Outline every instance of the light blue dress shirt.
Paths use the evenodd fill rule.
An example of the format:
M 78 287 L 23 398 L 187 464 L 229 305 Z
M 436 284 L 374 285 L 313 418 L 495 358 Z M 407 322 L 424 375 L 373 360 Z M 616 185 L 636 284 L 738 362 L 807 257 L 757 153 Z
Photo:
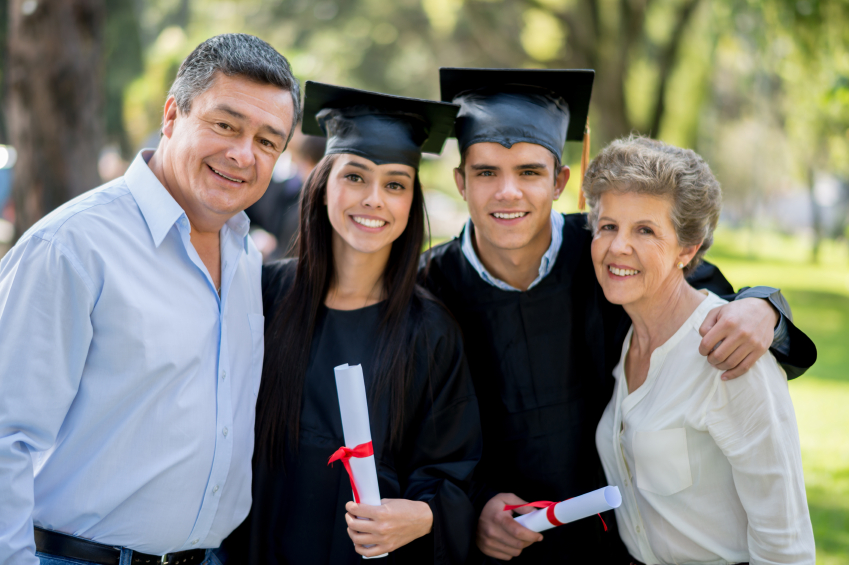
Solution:
M 551 243 L 541 260 L 537 278 L 529 285 L 528 290 L 535 286 L 552 271 L 563 240 L 563 234 L 564 219 L 562 214 L 551 210 Z M 473 224 L 470 218 L 466 224 L 463 235 L 462 250 L 466 258 L 482 279 L 489 284 L 503 290 L 520 292 L 520 290 L 493 276 L 488 272 L 478 257 L 472 241 Z
M 124 177 L 86 193 L 48 215 L 27 231 L 0 264 L 0 564 L 37 565 L 32 529 L 34 525 L 152 554 L 215 547 L 247 516 L 251 503 L 251 469 L 255 406 L 263 358 L 263 323 L 261 293 L 261 257 L 248 236 L 249 221 L 243 212 L 236 215 L 221 229 L 221 297 L 191 241 L 188 217 L 147 166 L 151 150 L 138 155 Z

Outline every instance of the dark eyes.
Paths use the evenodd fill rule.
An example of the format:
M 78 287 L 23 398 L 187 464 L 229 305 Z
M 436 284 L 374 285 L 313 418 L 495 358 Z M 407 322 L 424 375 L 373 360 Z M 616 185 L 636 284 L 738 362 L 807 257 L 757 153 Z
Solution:
M 359 175 L 354 173 L 350 173 L 344 176 L 344 178 L 352 182 L 363 182 L 363 178 Z
M 616 229 L 616 225 L 612 224 L 606 224 L 598 226 L 599 231 L 612 231 Z M 651 228 L 645 227 L 638 228 L 638 233 L 645 235 L 654 235 L 654 231 Z
M 525 170 L 520 173 L 521 175 L 532 176 L 537 176 L 540 174 L 536 171 L 532 170 Z
M 222 122 L 220 122 L 216 124 L 216 125 L 223 129 L 227 130 L 232 129 L 229 125 L 229 124 Z
M 387 187 L 393 190 L 403 190 L 406 188 L 403 184 L 396 182 L 392 182 L 387 185 Z
M 479 176 L 483 176 L 488 177 L 494 176 L 494 172 L 492 171 L 484 170 L 479 173 Z

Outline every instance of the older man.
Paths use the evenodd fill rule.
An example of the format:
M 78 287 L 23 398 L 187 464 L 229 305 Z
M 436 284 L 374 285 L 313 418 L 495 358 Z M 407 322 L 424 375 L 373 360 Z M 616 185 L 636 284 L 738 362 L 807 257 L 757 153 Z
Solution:
M 64 563 L 202 563 L 249 511 L 255 402 L 263 358 L 263 323 L 260 283 L 261 258 L 247 236 L 249 222 L 242 211 L 266 191 L 275 162 L 286 146 L 299 114 L 299 88 L 284 57 L 256 37 L 232 33 L 206 40 L 183 62 L 165 104 L 162 135 L 158 149 L 139 153 L 125 176 L 74 199 L 32 226 L 0 264 L 0 564 L 17 565 Z

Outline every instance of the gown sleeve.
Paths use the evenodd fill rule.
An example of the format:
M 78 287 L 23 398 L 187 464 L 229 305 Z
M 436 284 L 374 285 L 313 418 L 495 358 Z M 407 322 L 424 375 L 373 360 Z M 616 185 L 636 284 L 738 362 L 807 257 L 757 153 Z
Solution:
M 773 343 L 770 350 L 784 369 L 788 379 L 792 379 L 801 375 L 814 364 L 817 358 L 817 350 L 812 340 L 793 324 L 792 312 L 788 302 L 777 288 L 762 286 L 742 288 L 739 292 L 735 293 L 733 288 L 717 267 L 704 261 L 688 278 L 688 282 L 697 289 L 706 289 L 730 301 L 746 298 L 759 298 L 768 300 L 779 313 L 779 323 L 776 329 Z
M 478 406 L 464 354 L 461 336 L 455 322 L 444 312 L 435 331 L 428 331 L 426 347 L 417 347 L 417 353 L 422 352 L 430 359 L 419 359 L 419 368 L 424 360 L 430 374 L 426 387 L 424 408 L 416 411 L 420 415 L 403 442 L 409 447 L 407 467 L 409 472 L 402 496 L 407 499 L 428 502 L 433 514 L 433 526 L 430 534 L 406 546 L 405 557 L 397 562 L 447 564 L 464 563 L 473 543 L 477 515 L 469 498 L 470 481 L 475 467 L 481 456 L 482 441 Z

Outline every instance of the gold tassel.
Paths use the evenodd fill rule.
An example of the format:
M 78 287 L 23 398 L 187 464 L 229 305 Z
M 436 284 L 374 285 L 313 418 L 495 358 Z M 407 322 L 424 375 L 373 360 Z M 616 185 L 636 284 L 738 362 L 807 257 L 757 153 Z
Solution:
M 585 210 L 586 206 L 585 197 L 582 188 L 583 183 L 586 171 L 588 167 L 590 159 L 590 130 L 588 120 L 584 132 L 582 156 L 581 159 L 581 176 L 579 186 L 579 192 L 578 209 L 581 211 Z

